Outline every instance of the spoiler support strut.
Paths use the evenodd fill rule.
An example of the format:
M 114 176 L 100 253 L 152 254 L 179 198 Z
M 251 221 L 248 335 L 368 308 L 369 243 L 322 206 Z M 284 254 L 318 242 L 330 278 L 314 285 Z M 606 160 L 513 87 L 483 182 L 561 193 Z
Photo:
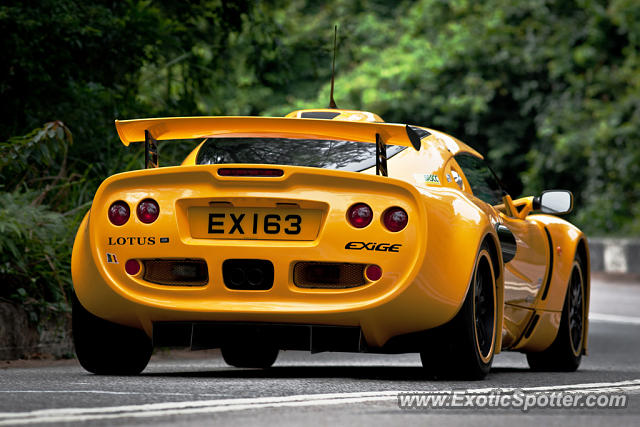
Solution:
M 380 134 L 376 133 L 376 175 L 388 176 L 387 165 L 387 159 L 386 146 Z
M 158 154 L 158 149 L 157 140 L 153 138 L 148 130 L 145 130 L 145 167 L 146 169 L 159 167 Z

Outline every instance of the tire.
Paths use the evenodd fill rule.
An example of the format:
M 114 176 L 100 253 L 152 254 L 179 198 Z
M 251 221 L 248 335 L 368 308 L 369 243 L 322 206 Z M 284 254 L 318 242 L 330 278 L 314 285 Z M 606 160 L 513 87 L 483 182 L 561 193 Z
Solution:
M 433 331 L 427 344 L 429 347 L 420 353 L 423 366 L 428 376 L 436 378 L 449 379 L 479 380 L 485 378 L 490 370 L 494 355 L 494 350 L 497 333 L 497 304 L 495 280 L 495 274 L 491 257 L 487 244 L 483 243 L 477 257 L 471 282 L 464 303 L 455 318 L 447 324 Z
M 269 343 L 267 338 L 256 332 L 241 335 L 242 340 L 235 340 L 226 343 L 221 347 L 221 351 L 223 358 L 228 365 L 240 368 L 258 368 L 265 369 L 271 367 L 275 362 L 279 353 L 279 349 Z
M 581 258 L 577 255 L 574 260 L 571 274 L 567 288 L 560 325 L 556 338 L 549 348 L 541 352 L 527 353 L 527 360 L 531 370 L 538 371 L 572 372 L 578 370 L 584 348 L 584 328 L 586 315 L 585 298 L 585 285 L 583 265 Z
M 82 367 L 92 373 L 102 375 L 136 375 L 142 372 L 149 362 L 153 347 L 150 339 L 145 332 L 139 329 L 127 327 L 104 320 L 88 312 L 81 304 L 74 293 L 72 300 L 72 322 L 73 340 L 77 357 Z

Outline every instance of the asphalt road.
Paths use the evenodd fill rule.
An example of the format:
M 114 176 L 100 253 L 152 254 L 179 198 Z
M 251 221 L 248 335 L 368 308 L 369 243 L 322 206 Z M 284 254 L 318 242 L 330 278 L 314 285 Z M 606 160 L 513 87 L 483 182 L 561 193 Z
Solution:
M 2 364 L 0 368 L 0 425 L 41 424 L 90 425 L 278 425 L 399 425 L 404 424 L 473 425 L 581 425 L 640 425 L 640 284 L 601 277 L 592 282 L 590 353 L 576 373 L 533 373 L 528 370 L 525 357 L 518 353 L 502 353 L 495 358 L 493 371 L 486 380 L 477 382 L 428 381 L 422 378 L 418 355 L 393 356 L 327 353 L 312 355 L 301 352 L 282 352 L 275 366 L 268 371 L 235 369 L 225 365 L 217 351 L 160 353 L 155 355 L 144 373 L 137 377 L 104 377 L 88 374 L 74 361 L 43 362 Z M 521 407 L 495 408 L 482 407 L 399 409 L 399 392 L 460 392 L 466 389 L 484 389 L 488 394 L 509 393 L 512 388 L 528 393 L 572 391 L 572 395 L 586 396 L 589 391 L 622 393 L 627 399 L 626 408 L 548 408 L 534 408 L 524 412 Z

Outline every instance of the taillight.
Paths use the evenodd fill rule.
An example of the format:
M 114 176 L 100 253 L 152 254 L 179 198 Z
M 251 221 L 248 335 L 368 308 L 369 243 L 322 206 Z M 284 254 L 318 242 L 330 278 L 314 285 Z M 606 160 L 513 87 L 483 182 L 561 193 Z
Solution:
M 347 213 L 347 217 L 351 225 L 357 228 L 363 228 L 370 224 L 372 220 L 373 216 L 373 212 L 371 208 L 366 204 L 362 203 L 357 203 L 349 208 Z
M 145 199 L 138 204 L 137 211 L 137 215 L 141 222 L 146 223 L 152 223 L 158 218 L 159 214 L 159 207 L 156 201 L 152 199 Z
M 237 176 L 260 177 L 278 177 L 283 176 L 284 173 L 282 169 L 251 168 L 220 168 L 217 173 L 221 176 Z
M 365 271 L 365 275 L 368 280 L 373 282 L 379 280 L 382 276 L 382 268 L 377 265 L 373 264 L 368 266 Z
M 403 209 L 399 207 L 393 207 L 386 210 L 383 215 L 383 222 L 385 226 L 389 231 L 396 232 L 400 231 L 405 228 L 408 222 L 408 216 L 407 212 Z
M 127 222 L 130 216 L 130 211 L 129 207 L 127 203 L 123 201 L 117 201 L 112 203 L 108 211 L 108 216 L 111 223 L 117 226 L 121 226 Z
M 125 270 L 128 274 L 133 276 L 137 275 L 140 271 L 141 269 L 140 262 L 137 260 L 133 259 L 129 259 L 125 264 Z

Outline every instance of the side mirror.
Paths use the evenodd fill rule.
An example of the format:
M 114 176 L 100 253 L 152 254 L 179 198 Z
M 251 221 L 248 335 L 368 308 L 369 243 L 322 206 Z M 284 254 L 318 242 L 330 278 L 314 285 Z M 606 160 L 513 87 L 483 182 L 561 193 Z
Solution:
M 533 203 L 533 210 L 539 210 L 543 213 L 548 214 L 560 215 L 570 213 L 573 207 L 573 196 L 571 192 L 566 190 L 549 190 L 544 192 L 539 196 L 534 198 Z

